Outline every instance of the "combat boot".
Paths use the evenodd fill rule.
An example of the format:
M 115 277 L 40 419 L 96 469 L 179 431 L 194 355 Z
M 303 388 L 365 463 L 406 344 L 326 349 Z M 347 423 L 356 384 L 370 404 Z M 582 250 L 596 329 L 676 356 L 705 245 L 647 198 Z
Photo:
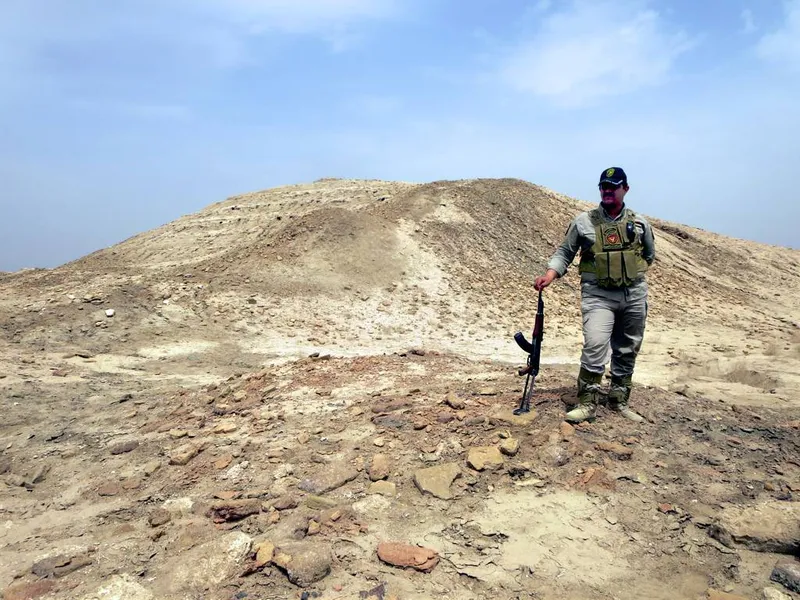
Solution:
M 609 409 L 616 411 L 624 417 L 635 422 L 643 422 L 644 418 L 629 407 L 628 403 L 631 390 L 632 380 L 631 376 L 617 377 L 619 376 L 612 376 L 611 385 L 608 394 L 607 400 Z
M 565 417 L 565 420 L 570 423 L 579 423 L 585 421 L 591 422 L 595 420 L 597 405 L 601 399 L 602 393 L 601 385 L 602 381 L 602 373 L 593 373 L 581 367 L 577 383 L 578 387 L 578 405 L 568 412 Z

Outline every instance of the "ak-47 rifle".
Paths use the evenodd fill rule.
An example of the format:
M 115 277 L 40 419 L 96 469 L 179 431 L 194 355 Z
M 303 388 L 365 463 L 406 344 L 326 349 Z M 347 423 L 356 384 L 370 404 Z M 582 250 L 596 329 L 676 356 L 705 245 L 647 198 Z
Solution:
M 523 394 L 518 408 L 513 411 L 513 414 L 518 415 L 530 412 L 530 401 L 534 387 L 535 379 L 538 374 L 540 365 L 541 346 L 543 337 L 544 323 L 544 306 L 541 289 L 539 292 L 536 318 L 531 342 L 527 341 L 521 331 L 514 334 L 514 338 L 518 345 L 528 354 L 526 367 L 519 370 L 518 375 L 527 375 Z

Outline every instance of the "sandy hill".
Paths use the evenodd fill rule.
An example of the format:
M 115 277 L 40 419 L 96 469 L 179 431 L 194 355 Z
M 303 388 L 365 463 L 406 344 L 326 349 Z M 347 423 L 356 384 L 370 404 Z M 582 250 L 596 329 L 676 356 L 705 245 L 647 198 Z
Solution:
M 58 268 L 1 276 L 2 305 L 12 323 L 3 329 L 12 340 L 78 344 L 99 350 L 109 343 L 128 349 L 157 334 L 164 344 L 233 343 L 244 351 L 296 355 L 315 350 L 337 349 L 351 353 L 393 350 L 414 344 L 484 356 L 507 356 L 514 351 L 511 334 L 530 325 L 534 297 L 532 283 L 559 242 L 571 217 L 590 206 L 521 180 L 443 181 L 420 185 L 378 181 L 325 180 L 234 197 Z M 741 332 L 741 342 L 786 337 L 800 317 L 796 301 L 800 285 L 800 252 L 729 238 L 652 218 L 656 231 L 658 258 L 649 278 L 652 292 L 650 325 L 653 331 L 690 331 L 712 327 Z M 547 293 L 548 337 L 556 341 L 574 337 L 578 316 L 578 278 L 574 268 Z M 113 323 L 100 311 L 87 310 L 84 300 L 93 299 L 116 311 Z M 94 328 L 98 320 L 110 327 Z
M 378 600 L 515 598 L 584 599 L 777 598 L 795 591 L 800 517 L 800 349 L 800 251 L 737 240 L 647 215 L 656 230 L 657 260 L 650 274 L 650 317 L 632 401 L 648 420 L 639 426 L 603 410 L 597 422 L 573 428 L 562 422 L 564 403 L 572 399 L 580 349 L 579 280 L 574 268 L 546 291 L 545 343 L 533 414 L 522 420 L 510 416 L 524 385 L 515 368 L 525 360 L 511 335 L 532 326 L 535 304 L 533 285 L 575 214 L 592 206 L 518 179 L 441 181 L 424 184 L 332 179 L 237 196 L 54 269 L 0 273 L 0 408 L 0 586 L 6 598 L 159 599 L 302 598 Z

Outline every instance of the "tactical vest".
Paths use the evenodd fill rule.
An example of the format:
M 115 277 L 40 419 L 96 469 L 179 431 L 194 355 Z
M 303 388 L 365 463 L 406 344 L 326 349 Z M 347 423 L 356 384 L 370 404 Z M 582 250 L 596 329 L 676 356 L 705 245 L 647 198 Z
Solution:
M 643 247 L 641 237 L 636 230 L 634 212 L 626 208 L 621 218 L 615 221 L 609 222 L 604 219 L 600 208 L 596 208 L 588 213 L 595 230 L 595 241 L 591 249 L 582 251 L 579 266 L 579 273 L 592 273 L 596 275 L 598 285 L 603 288 L 614 289 L 629 286 L 646 272 L 649 266 L 643 257 Z

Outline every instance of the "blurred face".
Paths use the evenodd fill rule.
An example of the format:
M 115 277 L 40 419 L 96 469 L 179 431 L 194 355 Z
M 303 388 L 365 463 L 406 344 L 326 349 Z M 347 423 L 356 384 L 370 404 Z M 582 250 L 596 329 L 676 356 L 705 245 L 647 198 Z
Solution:
M 604 182 L 600 184 L 601 204 L 607 209 L 612 208 L 621 207 L 623 203 L 624 197 L 629 188 L 627 185 L 616 185 L 610 182 Z

